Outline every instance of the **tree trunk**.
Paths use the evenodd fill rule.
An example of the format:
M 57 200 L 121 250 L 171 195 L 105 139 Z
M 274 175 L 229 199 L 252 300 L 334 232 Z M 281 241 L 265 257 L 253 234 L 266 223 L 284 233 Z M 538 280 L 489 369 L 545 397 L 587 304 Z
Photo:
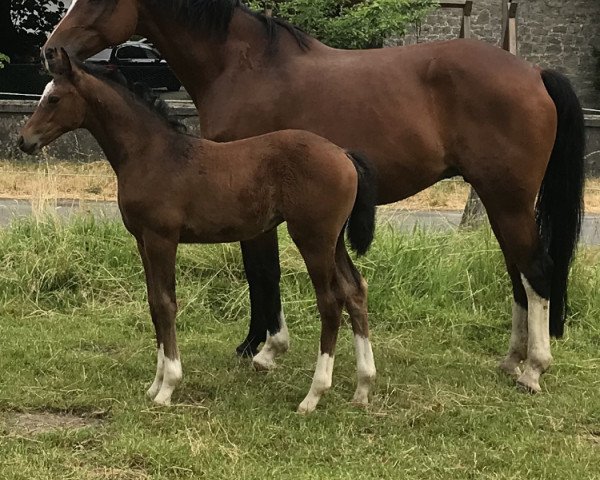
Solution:
M 481 225 L 485 219 L 485 209 L 479 197 L 473 188 L 471 186 L 469 197 L 465 206 L 461 220 L 460 227 L 463 228 L 475 228 Z

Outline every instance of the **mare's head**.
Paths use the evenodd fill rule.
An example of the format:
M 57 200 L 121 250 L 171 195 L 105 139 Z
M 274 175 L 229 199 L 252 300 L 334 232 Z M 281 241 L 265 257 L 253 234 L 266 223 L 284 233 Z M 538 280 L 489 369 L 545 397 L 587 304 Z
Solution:
M 260 13 L 253 12 L 243 4 L 242 0 L 74 0 L 70 8 L 51 34 L 41 51 L 42 59 L 47 63 L 52 60 L 52 53 L 63 47 L 73 58 L 83 60 L 106 48 L 125 42 L 135 33 L 143 33 L 153 40 L 154 27 L 166 19 L 171 19 L 170 28 L 166 34 L 167 42 L 174 35 L 180 35 L 181 28 L 186 27 L 221 40 L 226 38 L 235 11 L 239 10 L 259 21 L 265 28 L 265 34 L 271 45 L 276 42 L 280 32 L 286 31 L 290 33 L 302 50 L 309 49 L 309 38 L 298 29 L 280 19 L 268 17 Z M 172 31 L 174 20 L 176 29 Z
M 48 62 L 48 70 L 54 78 L 46 87 L 36 110 L 21 130 L 18 142 L 19 148 L 29 154 L 34 154 L 41 148 L 47 145 L 63 134 L 81 127 L 85 119 L 87 107 L 86 102 L 77 89 L 77 85 L 81 80 L 84 74 L 77 64 L 71 62 L 65 50 L 54 50 L 52 54 L 52 60 Z
M 52 56 L 60 48 L 64 48 L 71 56 L 82 60 L 97 53 L 103 49 L 125 42 L 134 34 L 138 23 L 139 5 L 140 0 L 74 0 L 66 14 L 56 27 L 46 43 L 42 48 L 41 54 L 47 68 Z

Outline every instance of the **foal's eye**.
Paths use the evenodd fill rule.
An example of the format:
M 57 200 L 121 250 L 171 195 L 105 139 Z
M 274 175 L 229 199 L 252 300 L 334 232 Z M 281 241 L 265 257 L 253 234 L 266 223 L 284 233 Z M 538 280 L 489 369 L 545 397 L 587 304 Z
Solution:
M 59 102 L 60 98 L 56 96 L 50 96 L 48 99 L 48 103 L 51 104 L 55 104 Z

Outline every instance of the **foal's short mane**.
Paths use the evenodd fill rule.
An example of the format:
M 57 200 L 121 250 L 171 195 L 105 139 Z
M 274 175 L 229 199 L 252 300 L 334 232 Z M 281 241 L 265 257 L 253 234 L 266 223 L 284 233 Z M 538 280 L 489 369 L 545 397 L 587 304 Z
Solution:
M 297 27 L 281 19 L 274 17 L 270 17 L 258 12 L 254 12 L 239 0 L 148 0 L 149 3 L 159 8 L 167 9 L 173 13 L 177 19 L 188 26 L 205 31 L 211 34 L 222 38 L 226 38 L 232 18 L 236 9 L 240 9 L 258 20 L 264 25 L 270 48 L 276 48 L 281 30 L 286 31 L 294 37 L 301 50 L 309 50 L 310 37 Z
M 168 105 L 144 83 L 136 83 L 130 84 L 122 74 L 116 69 L 108 68 L 85 63 L 79 63 L 80 68 L 89 74 L 103 81 L 133 94 L 133 96 L 151 111 L 163 120 L 169 127 L 178 132 L 186 134 L 187 128 L 181 121 L 170 115 Z

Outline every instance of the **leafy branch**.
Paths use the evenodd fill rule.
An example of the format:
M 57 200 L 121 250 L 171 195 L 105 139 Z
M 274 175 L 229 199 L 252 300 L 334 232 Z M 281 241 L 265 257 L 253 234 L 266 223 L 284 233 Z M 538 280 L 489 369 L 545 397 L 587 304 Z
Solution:
M 272 10 L 274 15 L 286 20 L 333 47 L 350 49 L 382 47 L 386 39 L 392 36 L 404 34 L 408 26 L 422 20 L 438 3 L 431 0 L 281 0 L 255 0 L 248 3 L 251 8 L 259 10 L 267 8 Z

